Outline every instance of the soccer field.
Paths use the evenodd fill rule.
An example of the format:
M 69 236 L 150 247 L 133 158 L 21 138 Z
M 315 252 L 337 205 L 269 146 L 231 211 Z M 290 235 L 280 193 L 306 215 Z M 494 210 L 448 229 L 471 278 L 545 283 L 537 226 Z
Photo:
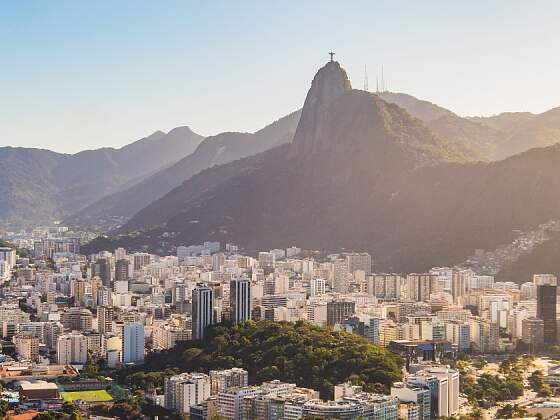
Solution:
M 65 392 L 61 392 L 61 396 L 63 397 L 64 401 L 73 401 L 80 400 L 88 402 L 105 402 L 112 401 L 113 398 L 111 396 L 106 390 L 94 390 L 92 391 L 85 391 Z

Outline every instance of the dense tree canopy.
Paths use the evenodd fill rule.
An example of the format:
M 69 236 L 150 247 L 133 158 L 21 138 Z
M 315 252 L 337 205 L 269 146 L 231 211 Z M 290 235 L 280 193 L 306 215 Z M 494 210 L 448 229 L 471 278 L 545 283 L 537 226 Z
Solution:
M 201 344 L 192 343 L 177 346 L 169 351 L 151 355 L 142 369 L 153 371 L 142 373 L 128 370 L 120 372 L 120 380 L 131 387 L 138 385 L 145 388 L 148 381 L 156 387 L 162 375 L 153 373 L 167 369 L 184 372 L 200 371 L 207 372 L 212 369 L 222 369 L 234 367 L 241 367 L 248 370 L 250 383 L 260 383 L 264 381 L 276 379 L 319 390 L 324 398 L 332 398 L 334 386 L 347 380 L 363 385 L 366 390 L 387 389 L 394 382 L 402 379 L 402 359 L 398 356 L 358 335 L 337 332 L 317 327 L 305 322 L 292 323 L 267 321 L 263 320 L 234 325 L 220 324 L 210 328 L 206 340 Z
M 465 394 L 471 403 L 475 403 L 482 407 L 487 408 L 495 405 L 497 402 L 514 400 L 524 394 L 524 390 L 522 374 L 531 366 L 534 356 L 526 355 L 519 357 L 512 355 L 500 363 L 498 371 L 498 375 L 487 373 L 482 373 L 478 378 L 468 372 L 467 368 L 469 364 L 479 369 L 485 365 L 474 360 L 468 360 L 464 358 L 456 364 L 460 374 L 460 384 L 461 392 Z
M 537 393 L 539 397 L 550 397 L 553 393 L 550 385 L 544 383 L 544 373 L 540 370 L 535 370 L 529 378 L 529 381 L 533 390 Z
M 513 404 L 506 404 L 498 409 L 496 413 L 496 419 L 500 419 L 523 418 L 528 416 L 528 411 L 523 407 L 517 404 L 511 405 Z

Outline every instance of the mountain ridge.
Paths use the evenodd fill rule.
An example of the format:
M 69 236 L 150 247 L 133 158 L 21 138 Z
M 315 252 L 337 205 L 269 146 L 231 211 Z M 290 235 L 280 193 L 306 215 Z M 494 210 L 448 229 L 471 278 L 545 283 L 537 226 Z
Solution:
M 492 248 L 511 239 L 513 230 L 537 224 L 560 214 L 560 200 L 555 192 L 556 176 L 554 168 L 560 164 L 560 145 L 534 149 L 498 162 L 469 162 L 457 146 L 432 133 L 426 124 L 399 107 L 367 92 L 347 89 L 324 103 L 308 99 L 313 93 L 312 83 L 293 142 L 242 160 L 210 168 L 187 181 L 139 213 L 118 232 L 124 235 L 118 241 L 100 240 L 86 249 L 98 250 L 119 245 L 150 249 L 155 252 L 171 252 L 177 245 L 213 240 L 235 243 L 250 250 L 297 245 L 305 248 L 334 251 L 345 249 L 370 251 L 380 269 L 425 270 L 432 266 L 459 262 L 478 248 Z M 304 115 L 312 116 L 305 122 Z
M 93 150 L 86 150 L 73 154 L 58 153 L 46 149 L 1 147 L 0 152 L 0 195 L 4 198 L 0 204 L 0 220 L 4 228 L 17 228 L 39 223 L 47 223 L 77 209 L 127 183 L 131 183 L 157 169 L 168 165 L 184 154 L 190 154 L 203 138 L 186 127 L 185 129 L 167 133 L 157 132 L 118 149 L 112 148 L 104 148 Z
M 96 224 L 101 219 L 105 226 L 113 227 L 118 225 L 173 189 L 196 174 L 210 167 L 229 162 L 262 152 L 278 145 L 291 141 L 297 124 L 299 120 L 300 109 L 277 120 L 254 133 L 247 133 L 227 132 L 208 137 L 189 155 L 125 191 L 103 197 L 82 211 L 71 216 L 67 220 L 69 224 L 88 225 Z

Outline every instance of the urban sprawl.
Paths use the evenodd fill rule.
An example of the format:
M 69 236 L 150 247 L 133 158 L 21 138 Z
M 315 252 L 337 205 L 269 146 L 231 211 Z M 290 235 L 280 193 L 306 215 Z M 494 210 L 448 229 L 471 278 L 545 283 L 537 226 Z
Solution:
M 318 391 L 275 379 L 258 384 L 251 381 L 248 365 L 223 370 L 168 372 L 161 387 L 145 386 L 144 396 L 152 406 L 193 419 L 263 419 L 338 418 L 342 419 L 425 420 L 448 417 L 487 418 L 553 418 L 560 415 L 560 401 L 553 398 L 560 381 L 560 351 L 558 344 L 557 278 L 551 274 L 535 273 L 532 280 L 521 284 L 495 281 L 494 276 L 462 267 L 435 267 L 424 273 L 380 273 L 375 270 L 374 256 L 361 252 L 330 254 L 308 251 L 295 247 L 269 250 L 246 256 L 236 245 L 213 242 L 176 248 L 176 255 L 161 256 L 119 248 L 85 256 L 79 250 L 84 238 L 58 226 L 2 234 L 6 246 L 0 247 L 0 309 L 2 410 L 13 417 L 30 418 L 42 412 L 61 413 L 70 407 L 88 418 L 122 418 L 126 415 L 99 414 L 95 407 L 116 405 L 127 392 L 111 373 L 127 367 L 144 365 L 150 355 L 174 348 L 189 340 L 203 342 L 213 324 L 236 324 L 262 320 L 291 323 L 305 322 L 331 330 L 358 335 L 403 357 L 403 381 L 394 383 L 384 392 L 368 392 L 351 381 L 335 384 L 333 399 L 320 399 Z M 90 375 L 102 366 L 103 375 Z

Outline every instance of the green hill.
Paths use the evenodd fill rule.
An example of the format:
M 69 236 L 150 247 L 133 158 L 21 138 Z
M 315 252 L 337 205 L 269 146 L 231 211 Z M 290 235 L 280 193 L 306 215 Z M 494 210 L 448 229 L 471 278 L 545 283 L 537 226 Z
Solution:
M 262 320 L 236 325 L 220 324 L 212 327 L 206 340 L 202 344 L 191 343 L 180 345 L 169 351 L 150 355 L 143 366 L 121 371 L 119 375 L 121 382 L 132 388 L 146 388 L 150 386 L 161 386 L 164 374 L 154 373 L 172 369 L 179 372 L 206 372 L 210 370 L 237 367 L 245 368 L 249 373 L 249 383 L 256 384 L 275 379 L 318 390 L 323 398 L 332 398 L 335 385 L 350 379 L 355 383 L 363 384 L 366 390 L 374 390 L 383 387 L 386 391 L 392 383 L 402 379 L 402 359 L 398 356 L 358 335 L 337 332 L 317 327 L 305 322 L 291 323 L 266 321 Z

